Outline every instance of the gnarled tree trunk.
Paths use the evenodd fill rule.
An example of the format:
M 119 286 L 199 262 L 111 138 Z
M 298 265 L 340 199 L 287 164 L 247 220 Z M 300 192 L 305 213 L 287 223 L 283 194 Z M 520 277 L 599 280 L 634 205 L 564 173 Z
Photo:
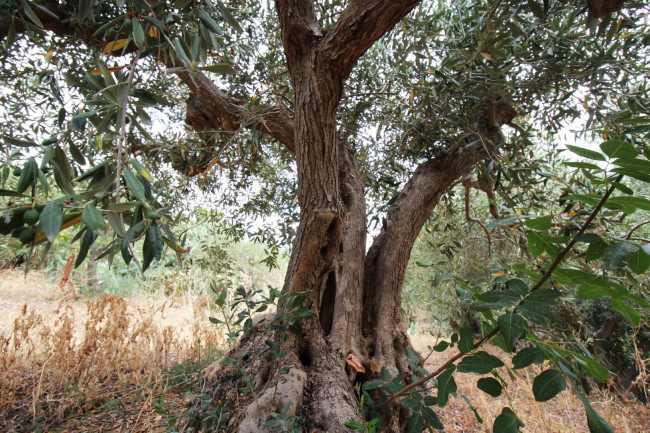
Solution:
M 352 2 L 336 24 L 326 32 L 319 28 L 310 0 L 287 1 L 277 0 L 286 56 L 295 94 L 295 112 L 292 121 L 293 139 L 287 146 L 295 152 L 299 185 L 300 221 L 283 289 L 285 293 L 307 291 L 302 307 L 317 312 L 319 317 L 302 322 L 303 333 L 284 342 L 287 353 L 280 361 L 286 373 L 281 375 L 271 364 L 276 361 L 267 353 L 258 356 L 271 336 L 263 332 L 263 324 L 254 327 L 228 357 L 238 359 L 242 353 L 249 353 L 245 369 L 255 380 L 255 394 L 232 410 L 230 423 L 241 432 L 259 432 L 272 413 L 298 414 L 301 425 L 309 431 L 345 432 L 344 422 L 351 420 L 361 421 L 353 386 L 354 382 L 372 379 L 383 368 L 408 380 L 412 373 L 406 361 L 405 349 L 410 346 L 401 315 L 401 290 L 411 249 L 425 221 L 443 193 L 475 164 L 479 156 L 473 153 L 461 158 L 454 154 L 442 159 L 422 163 L 415 171 L 388 215 L 384 228 L 366 254 L 366 217 L 363 187 L 354 152 L 337 134 L 336 113 L 345 81 L 358 58 L 415 5 L 417 1 L 388 1 Z M 212 386 L 221 384 L 225 397 L 233 401 L 239 385 L 230 379 L 240 366 L 221 366 L 217 363 L 204 371 L 204 375 Z M 397 411 L 387 425 L 386 431 L 404 431 L 408 414 Z M 215 105 L 214 97 L 195 92 L 204 106 Z M 364 374 L 346 363 L 349 357 L 358 360 L 365 369 Z

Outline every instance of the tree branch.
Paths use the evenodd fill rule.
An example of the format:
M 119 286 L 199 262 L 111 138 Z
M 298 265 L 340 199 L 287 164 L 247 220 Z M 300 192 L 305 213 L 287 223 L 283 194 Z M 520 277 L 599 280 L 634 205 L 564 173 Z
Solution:
M 177 72 L 179 77 L 188 87 L 196 99 L 188 101 L 187 123 L 198 131 L 211 128 L 220 129 L 227 131 L 235 131 L 241 127 L 253 129 L 266 133 L 286 146 L 290 151 L 294 152 L 294 128 L 292 115 L 289 109 L 282 104 L 263 108 L 258 112 L 254 113 L 250 112 L 243 101 L 228 94 L 219 89 L 210 79 L 200 72 L 193 73 L 187 72 Z
M 343 77 L 347 77 L 358 59 L 383 35 L 389 31 L 422 0 L 353 0 L 343 12 L 340 18 L 327 32 L 320 44 L 319 49 L 324 61 L 334 63 L 341 72 Z
M 191 106 L 192 113 L 188 113 L 187 123 L 199 131 L 209 128 L 216 128 L 234 132 L 242 126 L 263 132 L 278 140 L 294 152 L 294 135 L 292 114 L 288 108 L 281 104 L 269 107 L 265 107 L 254 113 L 249 112 L 244 101 L 233 97 L 219 89 L 211 80 L 201 73 L 180 72 L 176 74 L 185 83 L 200 102 Z M 52 0 L 43 0 L 39 5 L 48 10 L 49 14 L 38 8 L 33 9 L 43 25 L 44 29 L 51 32 L 60 37 L 73 37 L 81 40 L 89 46 L 102 48 L 106 42 L 94 36 L 95 29 L 103 24 L 101 22 L 94 26 L 89 26 L 79 23 L 74 17 L 73 11 L 69 5 L 61 4 Z M 0 21 L 0 40 L 7 36 L 12 20 L 18 33 L 28 30 L 24 25 L 22 20 L 14 20 L 11 16 Z M 53 18 L 58 15 L 59 19 Z
M 383 229 L 375 239 L 367 254 L 365 261 L 364 292 L 364 323 L 365 335 L 381 333 L 382 322 L 388 326 L 393 323 L 390 318 L 401 313 L 400 293 L 409 257 L 415 241 L 431 212 L 442 196 L 458 179 L 470 171 L 479 160 L 484 156 L 484 152 L 466 152 L 460 156 L 456 151 L 440 160 L 430 160 L 419 165 L 387 213 Z M 393 331 L 388 331 L 385 335 L 391 335 Z
M 298 64 L 303 61 L 313 61 L 311 56 L 315 41 L 322 36 L 322 31 L 317 20 L 313 2 L 312 0 L 276 0 L 276 8 L 279 18 L 283 41 L 283 44 L 288 65 L 292 77 L 295 72 L 299 70 Z
M 613 184 L 605 194 L 576 234 L 557 257 L 541 278 L 527 293 L 531 293 L 539 290 L 552 275 L 555 270 L 561 263 L 571 250 L 579 238 L 591 224 L 598 214 L 615 189 Z M 436 377 L 444 371 L 450 365 L 457 360 L 480 347 L 499 332 L 499 328 L 497 325 L 494 329 L 474 344 L 472 350 L 467 353 L 459 352 L 447 361 L 435 371 L 417 381 L 413 382 L 398 392 L 389 397 L 386 401 L 377 406 L 378 409 L 389 404 L 397 398 L 405 394 L 409 391 L 419 386 Z M 613 183 L 616 184 L 622 179 L 623 175 L 619 174 Z M 523 298 L 515 307 L 515 308 L 524 302 Z

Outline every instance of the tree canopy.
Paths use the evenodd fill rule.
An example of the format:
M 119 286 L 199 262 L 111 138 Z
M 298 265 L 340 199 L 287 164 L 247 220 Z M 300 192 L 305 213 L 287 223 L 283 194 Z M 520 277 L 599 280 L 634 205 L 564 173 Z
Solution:
M 384 425 L 390 431 L 440 426 L 424 395 L 399 397 L 438 377 L 437 405 L 445 406 L 456 371 L 486 374 L 504 365 L 478 349 L 488 340 L 511 352 L 520 338 L 533 345 L 516 356 L 515 368 L 547 360 L 556 366 L 539 375 L 533 390 L 537 401 L 549 399 L 566 387 L 565 376 L 579 385 L 586 376 L 605 381 L 608 373 L 588 352 L 544 342 L 531 329 L 552 323 L 560 298 L 611 299 L 611 307 L 637 326 L 647 305 L 642 276 L 650 265 L 646 233 L 650 155 L 648 5 L 615 1 L 372 1 L 352 0 L 251 2 L 214 0 L 30 1 L 0 0 L 2 135 L 0 233 L 19 239 L 12 245 L 45 255 L 62 230 L 73 229 L 79 245 L 76 267 L 87 259 L 91 246 L 101 244 L 100 258 L 118 256 L 145 272 L 169 247 L 181 265 L 187 253 L 175 226 L 199 207 L 217 209 L 230 217 L 234 228 L 274 245 L 294 245 L 281 299 L 301 308 L 293 312 L 306 323 L 285 335 L 273 326 L 274 338 L 296 353 L 282 359 L 296 384 L 274 369 L 260 386 L 256 408 L 293 417 L 302 403 L 313 408 L 302 414 L 309 426 L 335 430 L 348 419 L 365 428 L 354 404 L 327 409 L 326 401 L 354 401 L 354 380 L 370 384 L 363 392 L 378 401 L 369 416 L 391 419 L 384 409 L 400 400 L 398 421 Z M 420 371 L 403 328 L 402 289 L 410 253 L 423 226 L 447 257 L 464 247 L 443 236 L 454 231 L 441 225 L 440 208 L 465 213 L 465 222 L 483 234 L 485 271 L 495 278 L 483 288 L 465 276 L 435 274 L 435 283 L 452 282 L 459 304 L 482 316 L 480 338 L 464 323 L 444 349 L 455 345 L 460 351 L 435 373 Z M 517 416 L 507 407 L 495 423 L 494 431 L 519 431 Z M 607 431 L 607 426 L 584 399 L 591 431 Z M 340 378 L 314 379 L 327 370 L 344 372 Z M 567 170 L 560 167 L 559 155 L 573 153 Z M 256 425 L 241 423 L 240 431 L 255 431 L 266 419 Z M 273 266 L 279 250 L 273 247 L 266 262 Z M 284 404 L 275 401 L 278 387 L 286 391 Z M 495 380 L 482 383 L 485 390 L 502 386 Z M 390 386 L 395 375 L 404 378 L 401 386 Z M 495 246 L 509 254 L 489 255 Z M 338 385 L 320 390 L 328 380 Z

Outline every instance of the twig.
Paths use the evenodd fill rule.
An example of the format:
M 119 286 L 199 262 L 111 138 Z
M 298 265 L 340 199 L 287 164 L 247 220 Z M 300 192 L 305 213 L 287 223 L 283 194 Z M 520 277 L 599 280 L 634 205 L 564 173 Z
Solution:
M 470 185 L 465 184 L 465 214 L 467 222 L 473 222 L 479 225 L 485 233 L 487 237 L 488 247 L 488 259 L 491 255 L 491 238 L 489 232 L 483 223 L 479 219 L 473 218 L 470 215 L 469 203 L 470 199 Z
M 501 4 L 502 0 L 498 0 L 493 7 L 490 14 L 486 19 L 481 29 L 481 33 L 482 32 L 485 30 L 488 23 L 491 20 L 495 13 L 499 5 Z
M 625 239 L 628 240 L 630 240 L 632 235 L 636 230 L 644 225 L 649 224 L 650 224 L 650 220 L 638 224 L 631 229 L 628 233 Z
M 132 87 L 135 74 L 135 67 L 141 55 L 142 49 L 140 48 L 136 53 L 129 67 L 129 75 L 127 80 L 124 100 L 122 103 L 120 117 L 120 134 L 118 142 L 117 151 L 116 174 L 115 198 L 116 202 L 119 201 L 120 188 L 121 168 L 123 147 L 126 143 L 126 114 L 130 91 Z
M 611 186 L 589 216 L 578 232 L 558 256 L 553 263 L 533 288 L 529 290 L 529 294 L 541 288 L 546 281 L 550 278 L 555 270 L 573 247 L 577 241 L 577 238 L 584 233 L 600 211 L 614 190 L 616 186 Z M 421 385 L 441 374 L 448 366 L 460 358 L 467 354 L 459 352 L 447 361 L 440 367 L 432 373 L 419 380 L 408 385 L 400 391 L 394 394 L 384 402 L 377 406 L 378 409 L 389 404 L 412 389 Z M 498 324 L 493 330 L 473 345 L 472 349 L 468 354 L 472 352 L 496 335 L 499 330 Z M 617 183 L 622 179 L 623 175 L 619 174 L 614 182 Z M 522 300 L 516 305 L 519 306 L 524 301 Z

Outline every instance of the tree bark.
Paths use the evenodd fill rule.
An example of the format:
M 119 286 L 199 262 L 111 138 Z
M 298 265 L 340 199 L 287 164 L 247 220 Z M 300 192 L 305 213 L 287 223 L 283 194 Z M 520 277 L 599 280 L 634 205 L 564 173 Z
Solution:
M 401 289 L 411 249 L 429 214 L 449 187 L 472 168 L 479 156 L 469 153 L 462 159 L 453 154 L 441 160 L 425 162 L 418 167 L 395 203 L 395 209 L 388 214 L 386 225 L 366 255 L 366 216 L 363 187 L 356 159 L 349 145 L 338 136 L 336 114 L 344 83 L 358 58 L 415 5 L 418 1 L 353 1 L 333 28 L 324 30 L 319 27 L 311 1 L 278 1 L 276 2 L 283 35 L 283 42 L 294 90 L 293 145 L 297 167 L 300 220 L 283 289 L 284 293 L 309 291 L 301 307 L 318 312 L 318 318 L 303 321 L 303 334 L 290 339 L 285 345 L 288 354 L 280 361 L 288 374 L 256 374 L 259 395 L 235 418 L 247 420 L 238 424 L 240 432 L 262 431 L 264 423 L 273 412 L 299 415 L 302 425 L 309 430 L 337 432 L 346 430 L 343 424 L 350 420 L 361 421 L 352 383 L 376 377 L 382 367 L 408 381 L 412 372 L 406 361 L 405 349 L 410 346 L 401 317 Z M 203 371 L 210 384 L 221 383 L 233 374 L 216 365 Z M 396 410 L 385 431 L 403 431 L 408 420 L 406 411 Z M 366 368 L 362 372 L 345 362 L 351 355 Z M 228 357 L 236 359 L 248 343 L 241 343 Z M 254 360 L 246 371 L 267 372 Z M 266 337 L 258 337 L 258 349 Z

